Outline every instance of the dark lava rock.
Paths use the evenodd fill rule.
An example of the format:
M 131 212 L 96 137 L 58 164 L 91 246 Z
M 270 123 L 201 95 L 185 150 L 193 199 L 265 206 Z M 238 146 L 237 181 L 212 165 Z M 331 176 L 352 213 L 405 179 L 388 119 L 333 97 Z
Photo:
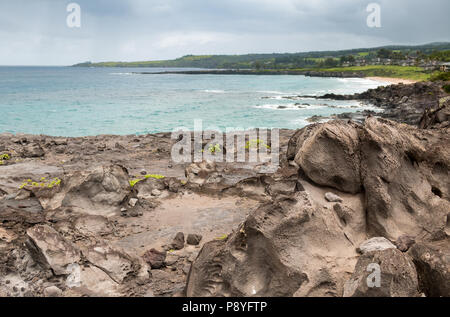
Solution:
M 447 238 L 442 241 L 430 243 L 417 243 L 409 250 L 408 255 L 412 257 L 413 261 L 416 266 L 419 280 L 419 286 L 421 291 L 425 293 L 427 297 L 450 297 L 450 244 Z
M 172 242 L 171 245 L 172 248 L 176 250 L 180 250 L 184 248 L 185 238 L 183 233 L 181 232 L 179 232 L 175 237 Z
M 202 236 L 197 234 L 189 234 L 187 237 L 187 244 L 192 245 L 199 245 L 201 240 L 202 240 Z
M 397 248 L 401 251 L 403 252 L 407 252 L 415 243 L 415 241 L 414 237 L 413 237 L 405 235 L 400 237 L 394 242 L 394 243 Z
M 158 269 L 163 268 L 166 257 L 166 252 L 162 252 L 158 251 L 155 249 L 151 249 L 145 253 L 143 257 L 144 261 L 150 265 L 151 269 Z

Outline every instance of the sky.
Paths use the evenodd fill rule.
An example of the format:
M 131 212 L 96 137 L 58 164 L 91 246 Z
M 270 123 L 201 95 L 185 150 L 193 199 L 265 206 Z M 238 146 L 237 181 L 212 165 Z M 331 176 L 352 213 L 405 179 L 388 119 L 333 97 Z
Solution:
M 433 42 L 450 41 L 450 1 L 446 0 L 302 0 L 77 0 L 73 1 L 57 0 L 0 0 L 0 65 L 69 65 L 86 61 L 136 61 L 170 59 L 187 55 L 303 52 L 308 51 L 374 47 L 393 44 L 423 44 Z M 72 2 L 79 4 L 81 11 L 81 28 L 70 28 L 67 24 L 67 6 Z M 369 14 L 366 10 L 369 3 L 376 3 L 380 5 L 381 28 L 369 28 L 366 21 Z

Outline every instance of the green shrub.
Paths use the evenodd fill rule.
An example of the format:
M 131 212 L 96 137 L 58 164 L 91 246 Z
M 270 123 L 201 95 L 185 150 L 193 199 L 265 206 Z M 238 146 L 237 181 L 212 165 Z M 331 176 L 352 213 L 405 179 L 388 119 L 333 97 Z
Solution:
M 246 142 L 246 143 L 245 149 L 255 148 L 260 149 L 260 147 L 265 147 L 266 149 L 270 149 L 270 146 L 266 144 L 261 140 L 259 139 L 255 139 L 257 140 L 251 140 Z
M 221 150 L 220 144 L 215 144 L 217 145 L 210 145 L 208 149 L 208 150 L 211 154 L 215 154 L 222 151 Z
M 155 174 L 148 174 L 150 175 L 145 175 L 144 178 L 146 179 L 150 178 L 157 179 L 164 179 L 165 177 L 166 176 Z
M 440 72 L 433 74 L 430 80 L 433 81 L 450 81 L 450 72 Z
M 19 189 L 28 188 L 52 188 L 61 184 L 61 180 L 57 177 L 52 179 L 47 180 L 45 177 L 42 177 L 39 182 L 34 181 L 30 179 L 26 180 L 24 180 L 22 184 L 19 188 Z
M 141 179 L 133 179 L 135 180 L 130 180 L 129 183 L 131 187 L 133 187 L 138 183 L 143 180 Z
M 134 179 L 129 181 L 130 186 L 133 187 L 142 180 L 151 178 L 159 180 L 165 178 L 165 176 L 156 174 L 147 174 L 149 175 L 145 175 L 144 178 L 140 178 Z
M 445 85 L 442 87 L 443 89 L 446 93 L 450 93 L 450 84 L 446 85 Z
M 5 163 L 5 161 L 10 160 L 10 158 L 9 154 L 3 154 L 1 155 L 0 156 L 0 165 L 4 165 Z

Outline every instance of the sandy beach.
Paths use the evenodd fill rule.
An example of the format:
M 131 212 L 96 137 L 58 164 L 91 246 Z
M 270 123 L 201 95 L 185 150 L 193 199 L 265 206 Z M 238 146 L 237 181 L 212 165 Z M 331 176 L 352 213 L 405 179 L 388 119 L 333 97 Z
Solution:
M 419 81 L 404 79 L 398 78 L 380 77 L 367 77 L 367 79 L 368 79 L 380 82 L 386 82 L 392 84 L 401 84 L 399 83 L 408 84 L 413 84 Z

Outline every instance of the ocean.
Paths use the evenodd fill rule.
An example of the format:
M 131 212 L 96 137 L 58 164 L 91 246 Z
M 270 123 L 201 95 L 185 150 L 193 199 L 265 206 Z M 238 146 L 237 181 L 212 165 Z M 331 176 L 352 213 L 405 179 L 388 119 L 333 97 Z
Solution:
M 279 76 L 243 75 L 139 75 L 132 72 L 158 72 L 177 69 L 137 68 L 83 68 L 61 67 L 0 67 L 0 132 L 39 134 L 55 136 L 83 136 L 105 134 L 142 134 L 172 131 L 181 127 L 194 130 L 194 119 L 203 119 L 203 129 L 221 129 L 231 128 L 239 130 L 254 128 L 285 128 L 296 129 L 308 125 L 306 119 L 314 115 L 324 116 L 373 108 L 355 101 L 318 100 L 311 98 L 293 98 L 299 95 L 322 95 L 328 93 L 348 94 L 361 92 L 385 84 L 366 79 L 318 78 L 288 75 Z

